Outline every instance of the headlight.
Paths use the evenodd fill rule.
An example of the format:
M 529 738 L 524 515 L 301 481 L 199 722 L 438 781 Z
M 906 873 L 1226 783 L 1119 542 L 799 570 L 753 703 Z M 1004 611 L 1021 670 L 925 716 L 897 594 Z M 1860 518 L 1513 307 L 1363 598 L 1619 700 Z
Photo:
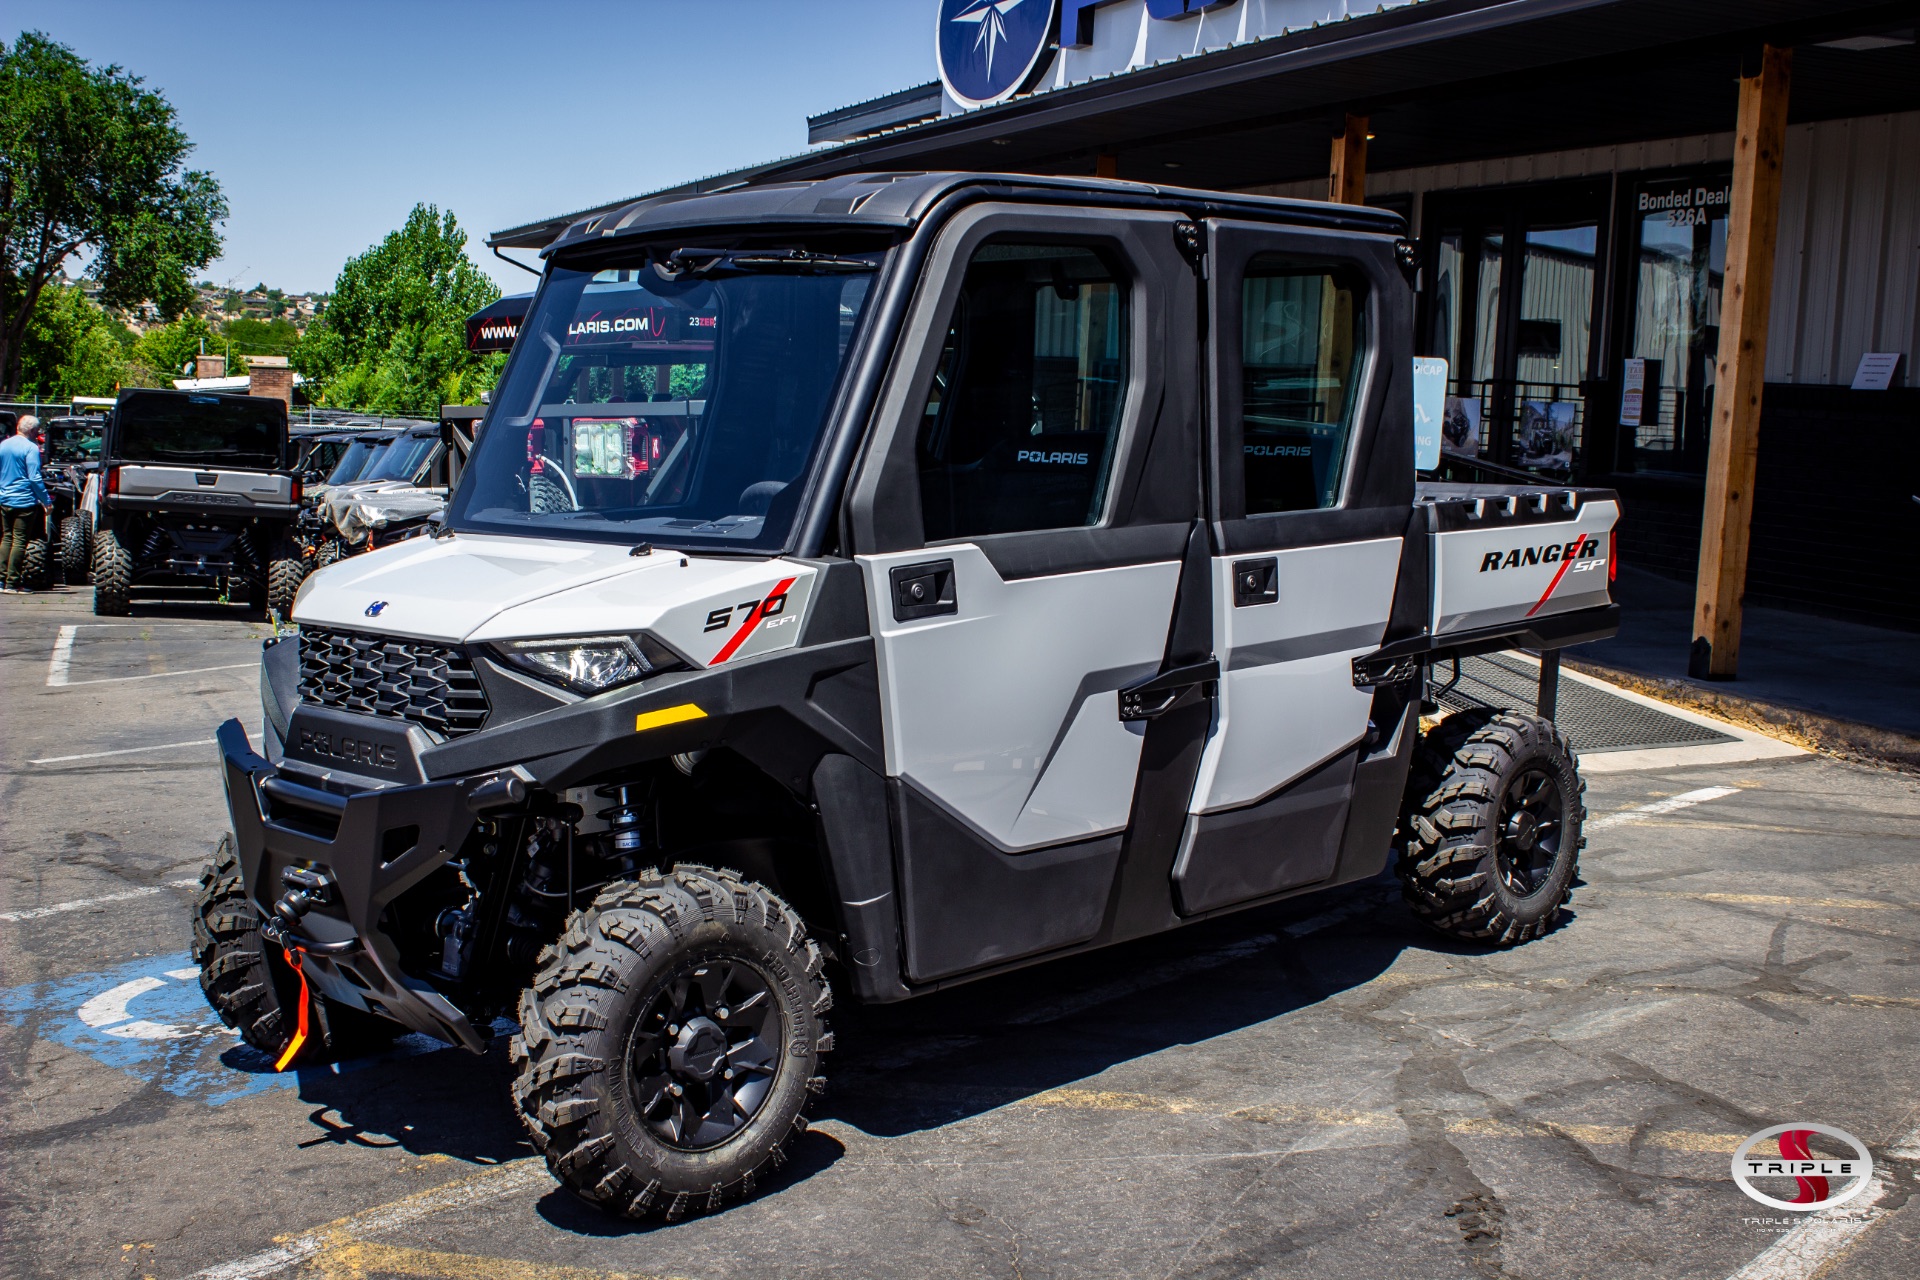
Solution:
M 587 696 L 628 684 L 660 672 L 685 667 L 685 663 L 658 641 L 644 633 L 638 636 L 618 635 L 526 640 L 500 643 L 494 647 L 503 659 L 543 679 Z

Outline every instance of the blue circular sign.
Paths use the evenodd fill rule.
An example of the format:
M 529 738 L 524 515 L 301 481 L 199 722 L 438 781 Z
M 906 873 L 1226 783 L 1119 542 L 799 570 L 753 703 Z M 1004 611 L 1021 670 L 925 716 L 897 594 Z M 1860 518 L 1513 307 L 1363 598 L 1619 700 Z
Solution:
M 941 79 L 949 94 L 963 106 L 978 107 L 1002 101 L 1029 87 L 1054 40 L 1056 0 L 939 0 L 936 56 Z

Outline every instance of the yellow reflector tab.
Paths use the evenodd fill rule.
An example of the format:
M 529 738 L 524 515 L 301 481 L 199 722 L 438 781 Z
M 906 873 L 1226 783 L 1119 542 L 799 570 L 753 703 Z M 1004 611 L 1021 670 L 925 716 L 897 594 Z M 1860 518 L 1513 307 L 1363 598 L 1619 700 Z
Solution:
M 688 703 L 659 710 L 637 714 L 634 731 L 639 732 L 659 727 L 705 718 L 707 714 L 695 704 Z

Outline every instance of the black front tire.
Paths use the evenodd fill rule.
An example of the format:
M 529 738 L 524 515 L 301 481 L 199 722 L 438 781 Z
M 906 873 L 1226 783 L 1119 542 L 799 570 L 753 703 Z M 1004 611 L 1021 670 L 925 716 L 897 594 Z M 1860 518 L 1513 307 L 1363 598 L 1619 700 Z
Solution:
M 532 986 L 520 998 L 521 1031 L 511 1042 L 516 1107 L 554 1176 L 585 1201 L 625 1217 L 679 1219 L 749 1195 L 805 1129 L 805 1105 L 823 1085 L 818 1062 L 832 1044 L 822 1018 L 832 1003 L 821 954 L 797 915 L 773 893 L 730 872 L 683 864 L 672 872 L 609 885 L 541 955 Z
M 1570 895 L 1584 838 L 1584 786 L 1569 742 L 1549 720 L 1519 713 L 1457 712 L 1423 737 L 1416 753 L 1402 829 L 1402 850 L 1396 869 L 1414 913 L 1438 931 L 1456 939 L 1508 947 L 1531 940 L 1552 929 Z
M 76 514 L 61 520 L 59 528 L 59 559 L 64 580 L 69 587 L 87 582 L 89 562 L 89 543 L 86 519 L 82 515 Z
M 130 612 L 130 591 L 134 568 L 132 553 L 122 545 L 111 525 L 96 528 L 92 541 L 92 574 L 94 589 L 94 613 L 98 616 L 127 616 Z
M 45 539 L 33 539 L 26 542 L 22 563 L 20 582 L 22 588 L 29 591 L 44 591 L 51 585 L 51 559 L 49 545 Z
M 192 957 L 200 969 L 200 984 L 207 1001 L 226 1025 L 237 1030 L 246 1043 L 277 1061 L 298 1029 L 299 977 L 280 953 L 266 949 L 259 935 L 259 914 L 246 893 L 231 834 L 221 838 L 212 862 L 204 866 L 194 900 Z M 337 1057 L 379 1049 L 404 1030 L 398 1025 L 354 1008 L 315 998 L 317 1019 L 310 1018 L 308 1044 L 301 1052 L 301 1060 L 313 1058 L 323 1047 Z
M 298 546 L 289 539 L 281 539 L 275 546 L 267 571 L 265 598 L 265 607 L 269 613 L 283 619 L 290 615 L 294 599 L 307 574 L 307 562 Z

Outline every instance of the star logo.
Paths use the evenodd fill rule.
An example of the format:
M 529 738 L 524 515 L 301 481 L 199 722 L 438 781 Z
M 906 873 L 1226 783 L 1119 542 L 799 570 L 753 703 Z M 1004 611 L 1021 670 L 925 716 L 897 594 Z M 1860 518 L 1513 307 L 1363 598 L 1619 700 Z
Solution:
M 991 77 L 994 57 L 998 47 L 1008 39 L 1004 17 L 1025 0 L 982 0 L 972 7 L 954 15 L 951 21 L 957 24 L 975 24 L 979 29 L 974 41 L 975 50 L 986 48 L 986 72 Z

